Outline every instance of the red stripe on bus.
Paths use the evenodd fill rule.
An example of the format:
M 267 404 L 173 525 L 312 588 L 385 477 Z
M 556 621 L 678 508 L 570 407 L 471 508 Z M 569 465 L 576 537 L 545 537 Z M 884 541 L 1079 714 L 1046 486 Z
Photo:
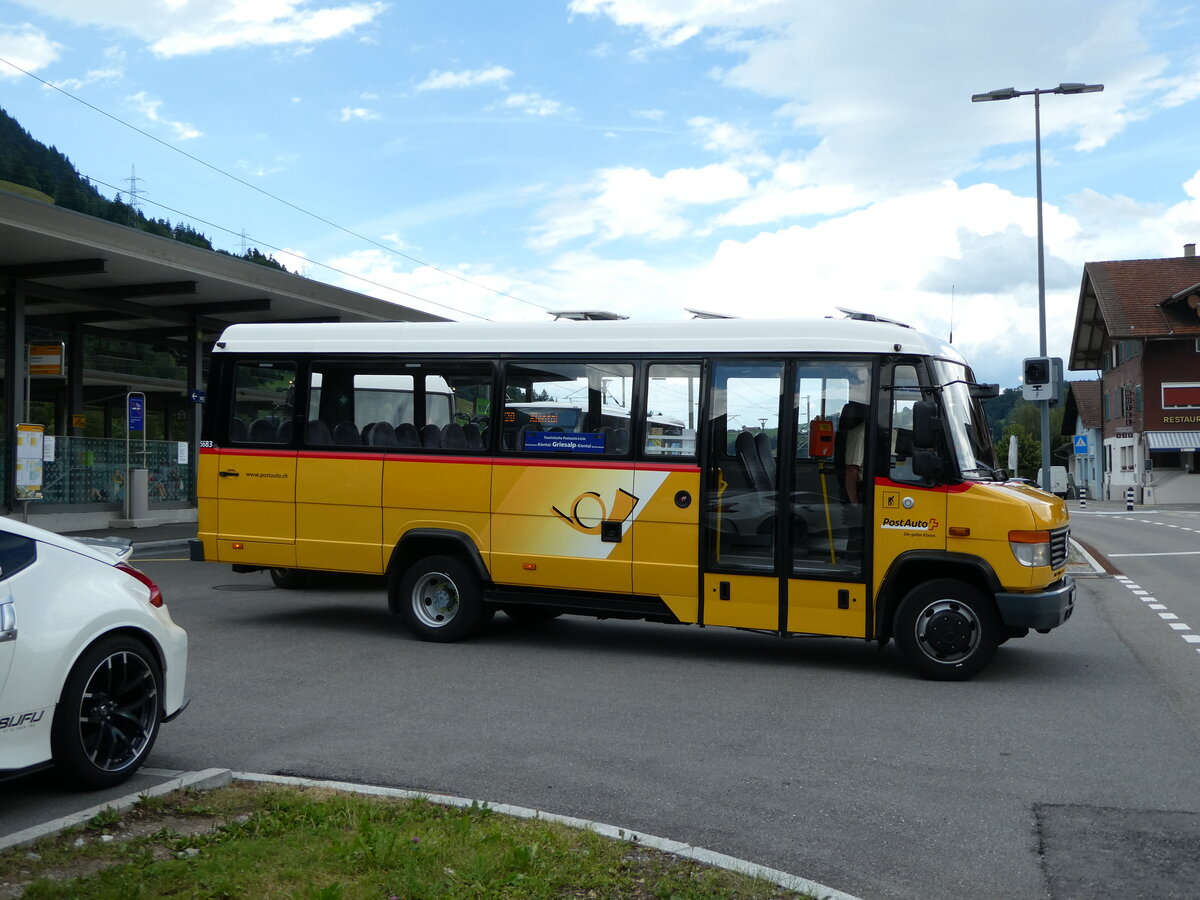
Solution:
M 347 451 L 281 450 L 207 447 L 199 450 L 203 454 L 234 456 L 295 457 L 307 459 L 380 460 L 413 463 L 429 463 L 434 462 L 475 465 L 592 468 L 639 471 L 684 472 L 699 472 L 698 464 L 589 460 L 578 457 L 569 459 L 519 458 L 480 456 L 382 453 L 378 452 L 370 453 Z
M 915 484 L 907 482 L 897 482 L 884 477 L 876 477 L 875 482 L 876 488 L 893 488 L 905 490 L 915 490 L 939 493 L 960 493 L 971 489 L 972 483 L 966 482 L 955 485 L 944 485 L 930 486 Z

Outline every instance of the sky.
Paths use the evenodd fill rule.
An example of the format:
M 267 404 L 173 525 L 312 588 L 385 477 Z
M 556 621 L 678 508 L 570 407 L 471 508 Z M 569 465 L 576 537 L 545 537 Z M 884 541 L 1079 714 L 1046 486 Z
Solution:
M 1024 357 L 1039 355 L 1034 97 L 973 104 L 970 95 L 1005 87 L 1031 91 L 1074 82 L 1104 84 L 1104 92 L 1040 97 L 1048 353 L 1068 358 L 1084 262 L 1180 256 L 1200 229 L 1200 5 L 1152 0 L 1018 0 L 996 3 L 862 0 L 548 0 L 520 3 L 396 0 L 0 0 L 0 105 L 41 142 L 58 147 L 105 195 L 136 199 L 146 216 L 190 223 L 226 251 L 257 247 L 305 276 L 459 320 L 548 320 L 547 310 L 601 309 L 644 320 L 679 321 L 695 309 L 752 318 L 837 316 L 839 307 L 868 311 L 947 338 L 972 362 L 978 379 L 1016 386 Z

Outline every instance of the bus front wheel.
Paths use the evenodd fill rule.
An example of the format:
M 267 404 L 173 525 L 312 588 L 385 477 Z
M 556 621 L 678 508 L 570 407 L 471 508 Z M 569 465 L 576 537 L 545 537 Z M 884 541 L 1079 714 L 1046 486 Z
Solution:
M 899 650 L 922 677 L 938 680 L 965 680 L 980 672 L 991 660 L 1000 642 L 1001 628 L 998 616 L 987 597 L 971 585 L 952 579 L 938 579 L 916 586 L 901 601 L 895 616 L 894 634 Z
M 479 577 L 461 560 L 452 556 L 434 556 L 415 561 L 404 574 L 399 586 L 399 611 L 415 635 L 425 641 L 450 642 L 466 637 L 485 623 L 487 610 L 483 602 Z

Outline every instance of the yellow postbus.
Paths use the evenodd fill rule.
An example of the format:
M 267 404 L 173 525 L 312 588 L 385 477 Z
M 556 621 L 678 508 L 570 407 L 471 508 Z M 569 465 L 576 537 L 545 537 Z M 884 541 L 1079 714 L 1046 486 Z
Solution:
M 480 631 L 500 609 L 518 621 L 572 614 L 749 629 L 777 635 L 834 635 L 884 643 L 893 638 L 904 657 L 926 678 L 963 679 L 983 669 L 1003 641 L 1059 626 L 1072 612 L 1075 585 L 1066 573 L 1069 525 L 1064 502 L 1048 493 L 1008 481 L 998 469 L 981 402 L 997 388 L 979 384 L 954 348 L 902 325 L 858 313 L 846 319 L 640 322 L 249 324 L 229 327 L 214 347 L 199 461 L 199 527 L 192 558 L 230 564 L 238 571 L 268 570 L 279 587 L 302 587 L 314 571 L 385 574 L 389 605 L 422 640 L 453 641 Z

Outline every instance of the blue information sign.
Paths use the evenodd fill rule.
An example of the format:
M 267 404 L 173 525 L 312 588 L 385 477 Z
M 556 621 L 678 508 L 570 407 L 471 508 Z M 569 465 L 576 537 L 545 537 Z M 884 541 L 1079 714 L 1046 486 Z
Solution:
M 592 433 L 556 432 L 527 432 L 524 436 L 524 450 L 539 452 L 570 452 L 603 453 L 605 449 L 605 435 Z
M 1088 437 L 1085 435 L 1075 435 L 1073 441 L 1074 453 L 1080 455 L 1086 455 L 1089 451 Z
M 145 424 L 144 416 L 145 412 L 145 398 L 142 396 L 134 396 L 130 395 L 128 399 L 128 430 L 133 431 L 140 432 L 144 430 Z

